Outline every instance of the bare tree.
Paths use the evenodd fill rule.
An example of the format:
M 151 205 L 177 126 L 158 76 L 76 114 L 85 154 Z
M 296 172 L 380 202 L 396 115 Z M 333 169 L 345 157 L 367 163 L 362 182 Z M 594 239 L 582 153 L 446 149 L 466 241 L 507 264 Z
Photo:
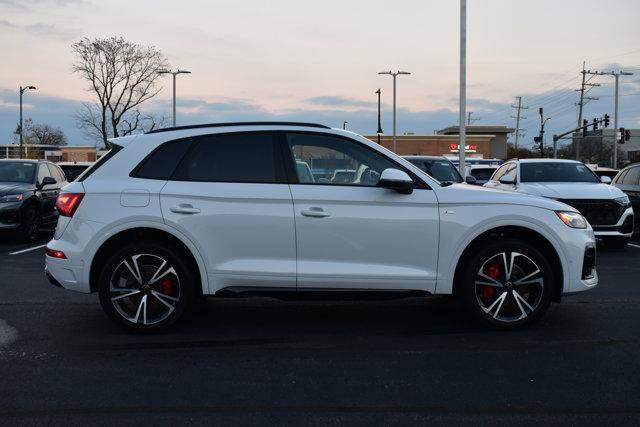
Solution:
M 106 148 L 110 147 L 107 138 L 121 136 L 121 122 L 136 111 L 141 104 L 157 95 L 161 88 L 157 83 L 160 69 L 168 68 L 167 60 L 159 50 L 152 46 L 144 46 L 130 42 L 120 37 L 90 39 L 86 37 L 71 46 L 77 60 L 73 63 L 73 70 L 89 83 L 88 90 L 95 93 L 98 102 L 83 105 L 83 110 L 75 116 L 80 127 L 86 130 L 89 135 L 99 135 Z
M 158 116 L 151 114 L 143 114 L 138 110 L 134 110 L 131 114 L 121 120 L 120 129 L 120 135 L 124 136 L 139 132 L 148 132 L 160 128 L 166 127 L 168 123 L 168 117 L 164 114 Z
M 67 139 L 63 131 L 59 128 L 51 126 L 47 124 L 34 124 L 31 129 L 30 134 L 30 139 L 33 144 L 37 144 L 57 146 L 62 146 L 67 145 Z

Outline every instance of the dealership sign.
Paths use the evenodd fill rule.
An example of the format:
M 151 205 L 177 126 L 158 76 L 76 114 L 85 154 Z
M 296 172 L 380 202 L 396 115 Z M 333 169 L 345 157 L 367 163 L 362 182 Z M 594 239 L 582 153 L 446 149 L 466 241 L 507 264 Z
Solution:
M 478 152 L 477 151 L 477 146 L 475 145 L 465 145 L 465 152 L 474 153 Z M 450 152 L 454 153 L 455 152 L 459 152 L 459 144 L 450 144 Z

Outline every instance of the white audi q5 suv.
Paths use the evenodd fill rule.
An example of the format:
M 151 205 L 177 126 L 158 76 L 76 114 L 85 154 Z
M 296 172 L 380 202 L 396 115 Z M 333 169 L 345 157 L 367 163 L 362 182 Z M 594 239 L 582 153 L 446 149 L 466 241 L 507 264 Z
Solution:
M 586 220 L 572 207 L 554 200 L 460 184 L 440 183 L 406 160 L 357 134 L 316 124 L 255 122 L 177 127 L 111 140 L 112 150 L 76 180 L 65 187 L 56 202 L 60 216 L 54 237 L 46 247 L 46 275 L 55 286 L 86 293 L 97 292 L 104 311 L 116 322 L 136 331 L 164 329 L 179 319 L 198 296 L 270 295 L 283 298 L 372 295 L 391 297 L 453 293 L 463 301 L 471 315 L 490 326 L 511 329 L 528 324 L 541 317 L 552 301 L 560 301 L 562 295 L 591 289 L 597 285 L 594 233 Z

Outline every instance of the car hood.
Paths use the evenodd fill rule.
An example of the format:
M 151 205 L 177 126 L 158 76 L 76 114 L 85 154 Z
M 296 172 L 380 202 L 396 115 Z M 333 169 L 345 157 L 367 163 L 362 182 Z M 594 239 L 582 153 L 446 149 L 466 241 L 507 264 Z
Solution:
M 547 183 L 522 183 L 518 186 L 517 191 L 544 197 L 558 199 L 611 199 L 625 196 L 623 192 L 615 187 L 604 183 L 562 182 L 551 182 Z
M 523 193 L 501 190 L 473 185 L 463 184 L 452 184 L 452 185 L 438 189 L 437 197 L 440 204 L 459 204 L 463 205 L 474 204 L 482 205 L 491 204 L 505 204 L 530 206 L 552 210 L 576 210 L 560 202 L 551 199 Z
M 21 193 L 29 191 L 34 189 L 34 185 L 27 183 L 20 183 L 4 182 L 0 182 L 0 196 L 11 194 Z

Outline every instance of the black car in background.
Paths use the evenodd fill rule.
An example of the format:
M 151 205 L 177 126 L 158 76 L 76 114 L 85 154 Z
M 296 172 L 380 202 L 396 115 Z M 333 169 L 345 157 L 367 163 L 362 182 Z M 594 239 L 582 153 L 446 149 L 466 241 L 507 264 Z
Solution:
M 58 216 L 55 205 L 60 188 L 67 184 L 66 177 L 60 168 L 51 162 L 34 160 L 0 160 L 0 231 L 17 231 L 22 239 L 26 241 L 33 241 L 37 239 L 41 226 L 55 226 Z
M 640 232 L 640 206 L 640 163 L 636 163 L 628 166 L 621 170 L 615 177 L 612 182 L 612 184 L 624 192 L 630 199 L 636 220 L 634 226 L 634 230 L 636 233 Z
M 414 155 L 410 156 L 401 156 L 437 180 L 443 183 L 447 182 L 454 183 L 462 183 L 463 179 L 458 170 L 452 162 L 446 158 L 441 156 L 425 156 Z M 476 184 L 476 179 L 472 176 L 467 176 L 466 181 L 469 184 Z
M 72 182 L 87 169 L 95 163 L 93 162 L 59 162 L 55 164 L 60 167 L 63 171 L 65 175 L 68 182 Z

